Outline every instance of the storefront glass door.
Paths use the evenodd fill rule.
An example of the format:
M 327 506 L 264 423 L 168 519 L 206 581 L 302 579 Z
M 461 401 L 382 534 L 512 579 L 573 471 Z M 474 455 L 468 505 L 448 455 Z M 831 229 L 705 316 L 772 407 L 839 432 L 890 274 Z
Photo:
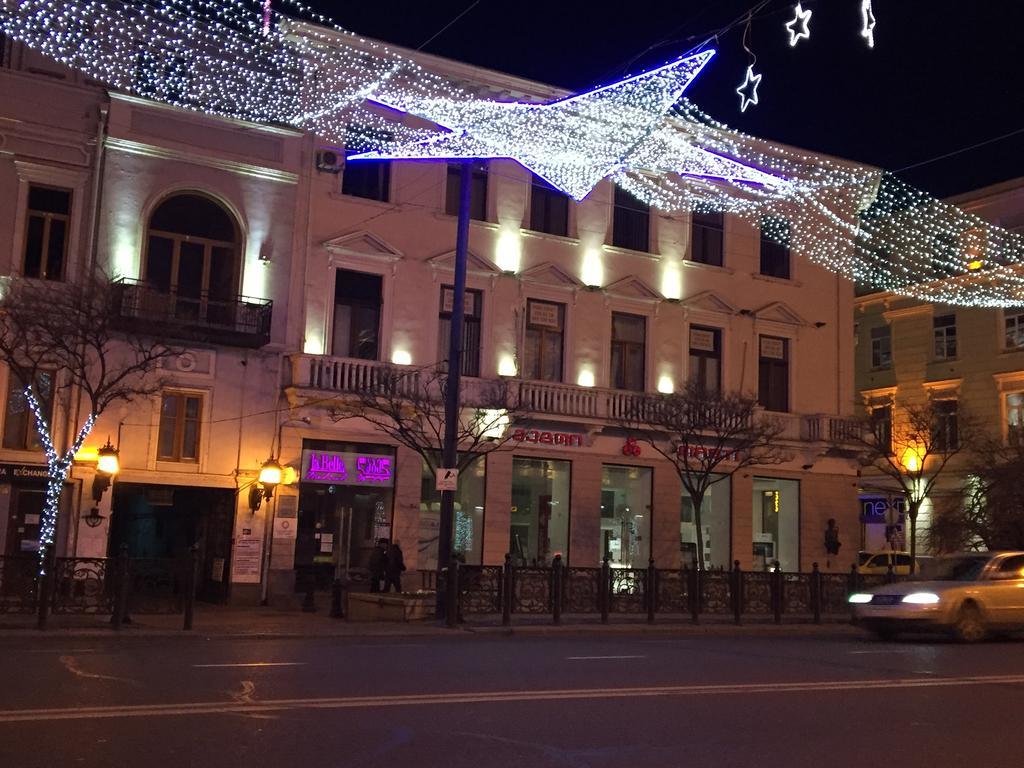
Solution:
M 652 468 L 611 465 L 604 465 L 602 471 L 601 516 L 602 556 L 609 556 L 612 567 L 646 568 L 650 555 L 650 542 L 652 527 L 651 505 L 653 472 Z

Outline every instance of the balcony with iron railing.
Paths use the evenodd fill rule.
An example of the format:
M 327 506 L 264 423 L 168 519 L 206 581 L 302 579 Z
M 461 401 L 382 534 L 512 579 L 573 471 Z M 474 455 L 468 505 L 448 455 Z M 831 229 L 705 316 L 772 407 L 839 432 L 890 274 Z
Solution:
M 505 379 L 511 394 L 521 411 L 538 416 L 582 422 L 617 422 L 649 419 L 656 424 L 658 411 L 666 399 L 657 393 L 637 392 L 536 381 Z M 402 378 L 403 386 L 415 386 L 418 379 L 415 370 L 377 361 L 310 355 L 294 355 L 292 359 L 292 386 L 297 390 L 304 390 L 319 398 L 325 393 L 359 393 L 376 391 L 386 381 L 394 381 L 394 371 L 409 371 L 408 376 Z M 861 424 L 856 419 L 820 414 L 807 414 L 763 412 L 765 417 L 778 423 L 780 439 L 788 442 L 849 443 L 860 435 Z M 477 383 L 482 380 L 464 379 L 469 401 Z
M 122 325 L 136 331 L 172 340 L 191 341 L 249 348 L 261 347 L 269 343 L 273 304 L 271 300 L 240 296 L 228 299 L 212 298 L 205 292 L 191 296 L 161 290 L 144 281 L 122 278 L 114 281 L 114 299 L 118 317 Z

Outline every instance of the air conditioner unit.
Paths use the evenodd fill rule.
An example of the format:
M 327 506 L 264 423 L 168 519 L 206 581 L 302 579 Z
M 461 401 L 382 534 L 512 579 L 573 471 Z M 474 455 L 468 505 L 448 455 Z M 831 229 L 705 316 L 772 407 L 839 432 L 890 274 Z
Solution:
M 318 171 L 336 174 L 341 173 L 342 163 L 338 153 L 330 150 L 322 150 L 317 152 L 316 161 Z

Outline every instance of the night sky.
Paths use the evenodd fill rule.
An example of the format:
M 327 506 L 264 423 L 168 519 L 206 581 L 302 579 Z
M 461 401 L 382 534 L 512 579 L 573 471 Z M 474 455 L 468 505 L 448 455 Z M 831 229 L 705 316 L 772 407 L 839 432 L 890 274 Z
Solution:
M 905 180 L 942 197 L 1024 175 L 1024 93 L 1019 72 L 1024 51 L 1024 2 L 1009 0 L 873 0 L 876 19 L 874 50 L 860 36 L 860 0 L 807 0 L 802 5 L 813 12 L 810 38 L 789 49 L 784 25 L 793 14 L 790 0 L 772 0 L 752 22 L 751 43 L 761 74 L 760 103 L 741 114 L 736 90 L 747 66 L 742 22 L 709 44 L 720 52 L 688 92 L 688 96 L 713 117 L 755 135 L 896 170 L 1020 129 L 1017 135 L 900 173 Z M 578 91 L 653 67 L 690 51 L 756 4 L 756 0 L 625 0 L 594 2 L 572 0 L 482 0 L 423 50 Z M 472 4 L 473 0 L 392 1 L 351 3 L 346 0 L 306 0 L 348 30 L 415 49 Z

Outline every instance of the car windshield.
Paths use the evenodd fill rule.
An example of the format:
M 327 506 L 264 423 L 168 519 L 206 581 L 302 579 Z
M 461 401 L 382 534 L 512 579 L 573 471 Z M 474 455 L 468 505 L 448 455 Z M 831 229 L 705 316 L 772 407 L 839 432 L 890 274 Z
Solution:
M 921 564 L 921 572 L 920 577 L 925 580 L 940 581 L 970 581 L 977 580 L 989 560 L 989 556 L 965 556 L 961 557 L 954 557 L 938 558 Z
M 858 565 L 861 566 L 865 565 L 872 557 L 872 553 L 868 552 L 860 552 Z

